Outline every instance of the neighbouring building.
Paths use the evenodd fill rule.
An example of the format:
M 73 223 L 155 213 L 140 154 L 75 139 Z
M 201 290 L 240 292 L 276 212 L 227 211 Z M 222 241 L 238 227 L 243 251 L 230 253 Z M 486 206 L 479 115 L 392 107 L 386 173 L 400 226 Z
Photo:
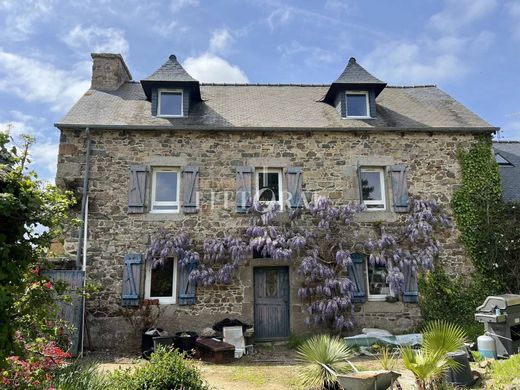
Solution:
M 520 141 L 493 141 L 493 147 L 496 161 L 499 166 L 499 170 L 501 178 L 502 190 L 502 197 L 505 202 L 516 202 L 520 201 Z
M 453 192 L 459 186 L 461 174 L 456 155 L 458 149 L 468 149 L 481 135 L 490 136 L 496 129 L 434 85 L 410 86 L 390 86 L 370 74 L 352 58 L 336 81 L 325 85 L 295 84 L 202 84 L 189 75 L 173 55 L 156 71 L 142 81 L 134 81 L 120 54 L 93 54 L 92 86 L 56 125 L 61 132 L 56 184 L 81 194 L 86 174 L 88 187 L 87 279 L 101 284 L 101 293 L 88 302 L 88 319 L 94 347 L 124 349 L 132 329 L 121 316 L 122 306 L 137 304 L 142 298 L 159 298 L 165 311 L 160 324 L 168 330 L 199 330 L 227 317 L 255 324 L 255 334 L 259 340 L 285 339 L 292 332 L 305 332 L 304 310 L 296 292 L 300 282 L 294 269 L 283 262 L 251 257 L 232 285 L 207 288 L 190 286 L 185 273 L 178 272 L 174 263 L 157 272 L 142 260 L 152 235 L 162 228 L 188 232 L 192 237 L 209 238 L 220 230 L 237 229 L 245 223 L 243 198 L 234 196 L 237 191 L 256 192 L 268 187 L 279 201 L 294 188 L 295 175 L 303 181 L 303 190 L 327 196 L 337 202 L 364 202 L 368 209 L 358 217 L 367 223 L 398 220 L 407 209 L 407 193 L 436 201 L 448 209 Z M 385 300 L 389 290 L 378 268 L 361 259 L 359 264 L 361 276 L 356 314 L 357 326 L 378 326 L 398 332 L 410 329 L 420 320 L 420 312 L 413 299 L 390 303 Z M 454 233 L 444 238 L 442 260 L 451 273 L 464 273 L 472 269 Z M 261 306 L 280 306 L 282 325 L 273 330 L 259 316 Z M 83 238 L 75 228 L 63 237 L 66 256 L 74 258 Z M 255 285 L 255 278 L 272 278 L 262 285 L 275 283 L 283 286 L 266 299 Z M 360 176 L 374 188 L 371 198 L 361 199 Z M 389 176 L 397 171 L 405 180 L 398 189 Z

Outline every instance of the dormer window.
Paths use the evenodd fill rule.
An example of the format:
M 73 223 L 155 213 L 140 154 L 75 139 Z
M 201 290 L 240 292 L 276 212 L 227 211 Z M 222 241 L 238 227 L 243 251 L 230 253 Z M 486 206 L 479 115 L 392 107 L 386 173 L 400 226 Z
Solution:
M 370 117 L 369 112 L 370 112 L 369 105 L 369 95 L 367 91 L 346 91 L 346 118 L 366 118 Z
M 183 90 L 159 90 L 158 97 L 158 116 L 165 117 L 183 117 Z

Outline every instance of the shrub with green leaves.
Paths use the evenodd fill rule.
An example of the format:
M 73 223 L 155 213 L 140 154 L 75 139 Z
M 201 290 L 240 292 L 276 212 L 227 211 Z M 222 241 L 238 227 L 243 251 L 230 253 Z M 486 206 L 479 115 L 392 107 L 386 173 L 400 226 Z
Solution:
M 77 361 L 69 365 L 60 369 L 56 374 L 52 385 L 58 390 L 104 390 L 108 387 L 108 382 L 104 375 L 99 371 L 98 364 L 92 362 L 86 363 L 79 361 Z
M 352 352 L 343 339 L 326 335 L 319 335 L 311 338 L 304 342 L 298 349 L 298 359 L 305 364 L 300 371 L 301 384 L 307 389 L 312 388 L 312 389 L 333 388 L 336 386 L 337 380 L 334 373 L 346 373 L 352 371 L 352 366 L 346 361 L 352 356 Z
M 493 389 L 515 389 L 520 387 L 520 354 L 511 356 L 509 359 L 502 361 L 495 361 L 492 366 L 490 375 L 493 383 L 492 382 Z
M 108 376 L 109 384 L 108 389 L 119 390 L 168 390 L 175 389 L 205 390 L 209 388 L 202 378 L 200 372 L 193 362 L 184 359 L 184 354 L 176 350 L 164 347 L 159 347 L 157 351 L 152 354 L 149 362 L 144 365 L 134 369 L 120 370 L 113 372 Z
M 458 325 L 444 321 L 433 321 L 426 326 L 422 334 L 423 338 L 422 347 L 418 350 L 414 350 L 410 347 L 405 347 L 401 349 L 401 353 L 404 366 L 414 374 L 416 381 L 417 389 L 422 390 L 437 388 L 442 382 L 442 378 L 445 372 L 450 369 L 456 370 L 460 368 L 460 364 L 454 360 L 448 357 L 448 353 L 457 351 L 463 348 L 466 337 L 464 330 Z
M 482 304 L 485 298 L 492 293 L 485 284 L 480 282 L 480 280 L 473 280 L 468 283 L 461 277 L 454 277 L 450 276 L 445 272 L 440 264 L 436 264 L 435 269 L 426 274 L 421 274 L 419 280 L 419 285 L 420 297 L 419 304 L 423 319 L 426 323 L 436 320 L 450 321 L 458 324 L 464 328 L 469 340 L 475 341 L 478 336 L 483 334 L 484 330 L 483 325 L 475 321 L 474 314 L 477 307 Z

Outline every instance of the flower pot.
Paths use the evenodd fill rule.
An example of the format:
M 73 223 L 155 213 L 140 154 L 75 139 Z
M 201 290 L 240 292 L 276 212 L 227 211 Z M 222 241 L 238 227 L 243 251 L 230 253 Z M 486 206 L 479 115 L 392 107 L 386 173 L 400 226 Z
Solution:
M 188 332 L 176 332 L 174 342 L 175 347 L 184 352 L 188 352 L 195 348 L 196 340 L 198 336 L 196 332 L 186 331 Z

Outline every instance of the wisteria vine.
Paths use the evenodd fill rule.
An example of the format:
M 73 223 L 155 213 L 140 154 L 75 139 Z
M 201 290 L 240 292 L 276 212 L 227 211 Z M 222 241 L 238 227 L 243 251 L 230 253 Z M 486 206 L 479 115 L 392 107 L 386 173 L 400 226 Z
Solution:
M 364 210 L 364 206 L 351 203 L 339 206 L 334 205 L 329 198 L 318 197 L 306 208 L 280 210 L 280 206 L 275 202 L 264 204 L 255 201 L 249 211 L 251 219 L 243 234 L 235 237 L 229 235 L 205 240 L 201 245 L 202 257 L 194 248 L 194 244 L 185 233 L 175 234 L 162 232 L 153 239 L 145 257 L 155 266 L 161 266 L 167 257 L 175 257 L 182 266 L 195 262 L 198 266 L 190 273 L 190 279 L 203 286 L 231 284 L 238 269 L 250 258 L 253 251 L 262 257 L 294 263 L 302 280 L 298 295 L 308 308 L 306 322 L 310 325 L 321 325 L 339 331 L 353 327 L 353 298 L 355 287 L 349 276 L 349 268 L 353 266 L 352 255 L 356 253 L 366 255 L 370 264 L 384 265 L 387 270 L 387 281 L 395 294 L 402 293 L 404 286 L 403 266 L 410 266 L 413 272 L 432 269 L 434 257 L 439 254 L 440 244 L 435 237 L 442 229 L 451 227 L 451 221 L 434 201 L 411 200 L 411 212 L 399 223 L 377 224 L 371 229 L 363 228 L 363 224 L 356 219 L 356 215 Z

